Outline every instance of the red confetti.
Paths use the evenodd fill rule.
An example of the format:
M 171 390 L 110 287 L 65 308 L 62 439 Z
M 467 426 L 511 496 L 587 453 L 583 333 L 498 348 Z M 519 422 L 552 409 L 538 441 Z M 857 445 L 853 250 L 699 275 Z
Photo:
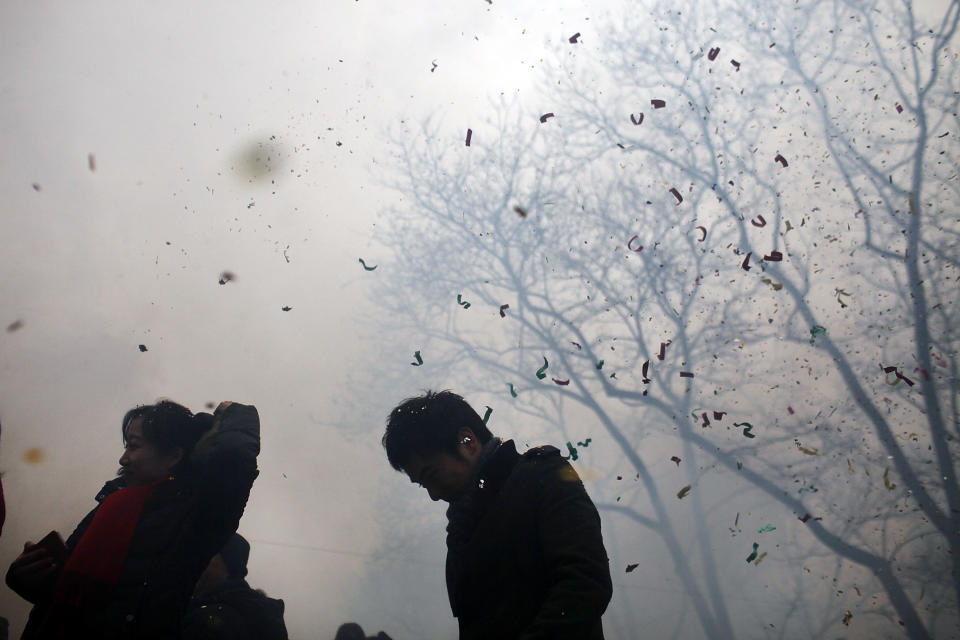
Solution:
M 677 456 L 672 456 L 671 459 L 671 461 L 675 462 L 677 465 L 678 467 L 682 459 Z
M 929 381 L 931 379 L 929 374 L 927 370 L 922 367 L 918 367 L 914 369 L 914 373 L 918 371 L 922 373 L 924 377 L 924 379 Z
M 703 226 L 698 226 L 695 228 L 701 231 L 702 231 L 702 237 L 697 241 L 701 242 L 705 241 L 705 239 L 707 235 L 707 229 Z
M 758 215 L 755 219 L 751 220 L 751 224 L 756 227 L 762 228 L 762 227 L 766 226 L 766 221 L 762 215 Z
M 707 56 L 710 61 L 714 61 L 717 57 L 720 51 L 720 47 L 715 47 L 710 49 Z
M 903 107 L 899 104 L 897 104 L 896 107 L 898 114 L 903 112 Z
M 652 99 L 651 102 L 652 106 L 656 109 L 664 108 L 666 104 L 664 100 L 658 99 Z
M 782 155 L 778 153 L 775 157 L 775 161 L 780 162 L 782 166 L 782 167 L 786 168 L 788 166 L 788 162 L 787 161 Z
M 670 191 L 674 196 L 677 200 L 677 205 L 678 205 L 683 202 L 683 199 L 679 192 L 676 188 L 671 188 Z
M 505 317 L 505 310 L 509 308 L 509 304 L 502 304 L 499 309 L 500 317 L 503 318 Z
M 544 114 L 540 116 L 540 121 L 541 123 L 545 123 L 549 118 L 554 117 L 554 113 L 550 112 Z
M 635 234 L 628 242 L 627 247 L 629 250 L 640 253 L 643 249 L 643 247 L 641 244 L 638 248 L 634 249 L 632 247 L 632 243 L 639 238 Z
M 781 252 L 777 251 L 773 251 L 768 255 L 764 256 L 763 260 L 770 262 L 781 262 L 783 257 Z
M 707 416 L 707 412 L 703 412 L 701 416 L 702 421 L 702 427 L 706 428 L 710 426 L 710 424 L 709 420 Z
M 714 420 L 720 421 L 724 415 L 728 412 L 722 411 L 713 411 L 713 416 Z
M 801 522 L 806 523 L 811 517 L 812 516 L 808 513 L 802 517 L 798 518 Z
M 628 564 L 626 567 L 626 573 L 629 573 L 635 570 L 639 565 L 639 563 L 631 563 L 633 564 Z
M 465 146 L 469 147 L 471 142 L 472 136 L 472 129 L 468 128 L 467 131 L 466 135 Z
M 737 61 L 733 59 L 731 59 L 731 64 L 735 67 L 737 72 L 740 70 L 740 63 Z
M 642 371 L 643 381 L 644 385 L 652 381 L 649 377 L 648 379 L 648 375 L 649 360 L 646 360 L 642 366 Z
M 579 37 L 581 36 L 580 32 L 578 32 L 569 38 L 569 42 L 573 44 L 577 43 Z
M 635 125 L 639 125 L 643 123 L 644 116 L 643 112 L 639 113 L 639 118 L 637 118 L 632 114 L 631 113 L 630 118 L 631 122 Z
M 680 373 L 680 377 L 691 378 L 695 377 L 693 372 L 685 371 L 681 371 Z
M 793 410 L 792 406 L 788 406 L 787 408 L 788 412 L 790 415 L 794 415 L 795 413 L 794 408 Z
M 744 270 L 748 271 L 750 270 L 749 261 L 752 254 L 752 252 L 751 252 L 746 255 L 741 265 Z
M 660 361 L 664 360 L 665 356 L 665 350 L 669 343 L 669 341 L 667 342 L 661 342 L 660 346 L 660 350 L 658 356 L 657 356 Z
M 566 386 L 570 384 L 570 380 L 569 379 L 565 380 L 561 380 L 556 378 L 551 378 L 554 383 L 560 386 Z

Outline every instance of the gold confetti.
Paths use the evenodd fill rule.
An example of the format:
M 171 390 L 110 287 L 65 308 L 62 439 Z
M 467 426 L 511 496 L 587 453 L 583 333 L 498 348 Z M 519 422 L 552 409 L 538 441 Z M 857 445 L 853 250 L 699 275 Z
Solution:
M 677 494 L 678 499 L 682 499 L 688 495 L 691 489 L 691 485 L 687 484 L 689 485 L 684 486 Z
M 30 464 L 40 464 L 44 459 L 45 455 L 43 450 L 39 448 L 29 448 L 23 454 L 24 461 Z

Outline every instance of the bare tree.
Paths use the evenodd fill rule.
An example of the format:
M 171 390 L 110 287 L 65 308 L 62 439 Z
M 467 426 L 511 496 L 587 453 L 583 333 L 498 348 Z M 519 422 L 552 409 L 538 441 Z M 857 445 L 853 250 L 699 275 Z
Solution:
M 417 328 L 431 355 L 430 366 L 474 389 L 521 395 L 515 407 L 577 449 L 568 415 L 587 413 L 643 488 L 643 497 L 597 504 L 608 516 L 628 519 L 655 533 L 664 546 L 705 635 L 736 637 L 722 567 L 711 547 L 715 518 L 696 486 L 722 469 L 798 518 L 793 537 L 807 555 L 792 570 L 795 597 L 785 614 L 805 612 L 807 631 L 817 636 L 851 622 L 844 609 L 855 608 L 857 620 L 885 618 L 918 639 L 956 626 L 960 588 L 960 490 L 956 478 L 958 395 L 956 348 L 958 189 L 955 155 L 957 63 L 953 45 L 960 8 L 952 1 L 937 24 L 921 27 L 909 3 L 797 3 L 782 7 L 746 1 L 685 12 L 660 4 L 626 12 L 596 38 L 559 49 L 540 93 L 542 112 L 501 100 L 491 121 L 475 127 L 472 145 L 450 141 L 437 118 L 396 134 L 403 202 L 385 215 L 385 235 L 396 250 L 383 293 L 394 320 Z M 691 551 L 645 450 L 666 432 L 680 439 L 693 526 Z M 855 589 L 842 589 L 841 611 L 803 598 L 810 562 L 839 584 L 856 577 Z M 598 481 L 614 494 L 621 483 L 611 472 Z

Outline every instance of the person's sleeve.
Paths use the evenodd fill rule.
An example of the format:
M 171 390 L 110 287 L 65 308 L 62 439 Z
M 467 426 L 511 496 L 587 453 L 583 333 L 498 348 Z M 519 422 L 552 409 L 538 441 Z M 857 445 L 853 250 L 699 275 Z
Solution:
M 233 403 L 224 410 L 211 429 L 199 442 L 192 457 L 197 492 L 200 502 L 196 524 L 201 529 L 200 534 L 219 548 L 237 528 L 247 502 L 252 485 L 258 474 L 256 459 L 260 450 L 260 424 L 257 410 L 253 406 Z
M 603 544 L 599 514 L 578 477 L 568 463 L 564 462 L 545 484 L 538 510 L 538 534 L 544 556 L 548 584 L 546 597 L 540 610 L 533 621 L 520 635 L 521 640 L 547 639 L 556 640 L 580 640 L 590 637 L 600 624 L 600 619 L 612 596 L 612 586 L 607 555 Z

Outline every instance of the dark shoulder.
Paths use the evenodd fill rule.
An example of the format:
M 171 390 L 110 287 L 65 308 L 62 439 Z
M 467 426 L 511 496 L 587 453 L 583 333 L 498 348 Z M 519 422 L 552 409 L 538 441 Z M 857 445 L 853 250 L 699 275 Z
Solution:
M 580 479 L 573 467 L 561 454 L 559 449 L 550 445 L 544 445 L 529 449 L 521 455 L 520 462 L 517 466 L 520 475 L 529 478 L 538 478 L 542 484 L 556 481 L 566 483 L 579 483 Z

